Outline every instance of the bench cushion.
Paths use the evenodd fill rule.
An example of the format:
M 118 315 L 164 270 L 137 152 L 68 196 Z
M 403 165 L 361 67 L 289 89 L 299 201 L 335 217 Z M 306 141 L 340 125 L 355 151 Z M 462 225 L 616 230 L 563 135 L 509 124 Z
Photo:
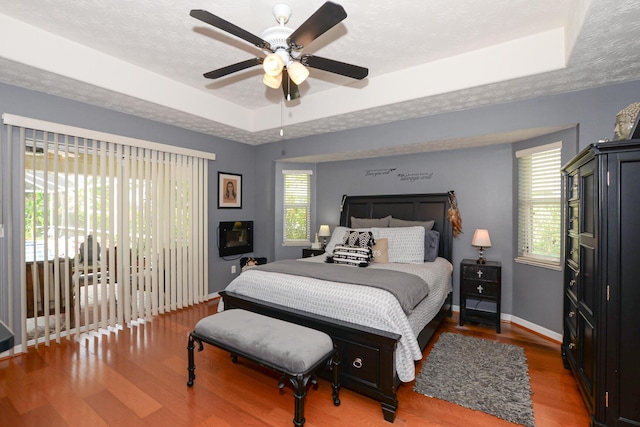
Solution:
M 240 309 L 231 309 L 201 319 L 195 326 L 194 332 L 202 337 L 227 346 L 266 362 L 270 363 L 284 372 L 293 373 L 305 373 L 320 361 L 326 358 L 333 349 L 333 343 L 330 337 L 325 333 L 295 324 Z

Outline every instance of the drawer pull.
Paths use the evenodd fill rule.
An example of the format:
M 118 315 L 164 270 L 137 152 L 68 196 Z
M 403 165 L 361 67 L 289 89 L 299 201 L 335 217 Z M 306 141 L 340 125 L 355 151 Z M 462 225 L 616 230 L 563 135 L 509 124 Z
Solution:
M 577 250 L 579 249 L 575 248 L 570 251 L 570 255 L 572 255 L 577 252 Z
M 363 364 L 362 360 L 359 358 L 355 358 L 352 364 L 355 368 L 359 369 L 362 368 Z
M 572 350 L 577 346 L 573 343 L 570 343 L 568 346 L 570 350 Z
M 574 316 L 576 315 L 574 311 L 570 311 L 568 315 L 569 317 L 570 318 L 576 317 Z
M 572 287 L 576 284 L 576 279 L 572 279 L 571 281 L 570 279 L 569 286 Z
M 580 218 L 577 216 L 572 216 L 570 219 L 570 221 L 576 221 Z

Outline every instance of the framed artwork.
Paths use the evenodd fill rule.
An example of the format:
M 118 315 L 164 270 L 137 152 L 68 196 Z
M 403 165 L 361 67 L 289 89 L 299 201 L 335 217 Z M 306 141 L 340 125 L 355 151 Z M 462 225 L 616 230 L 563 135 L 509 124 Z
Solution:
M 242 175 L 222 172 L 218 172 L 218 184 L 219 188 L 218 201 L 218 208 L 242 208 Z

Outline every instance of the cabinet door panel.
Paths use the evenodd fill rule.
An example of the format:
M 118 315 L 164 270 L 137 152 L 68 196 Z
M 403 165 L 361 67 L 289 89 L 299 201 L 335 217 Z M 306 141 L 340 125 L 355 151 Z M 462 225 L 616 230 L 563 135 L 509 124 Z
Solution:
M 578 319 L 578 338 L 579 352 L 577 364 L 580 375 L 583 385 L 585 394 L 587 395 L 590 405 L 593 405 L 595 390 L 596 356 L 597 358 L 596 342 L 596 333 L 595 328 L 584 316 L 580 315 Z
M 640 380 L 640 363 L 638 363 L 640 352 L 640 340 L 638 334 L 640 330 L 640 317 L 638 313 L 640 302 L 640 228 L 638 217 L 640 210 L 640 192 L 637 184 L 640 178 L 640 156 L 621 156 L 625 161 L 620 163 L 619 187 L 620 201 L 619 215 L 620 257 L 619 303 L 620 311 L 619 319 L 620 325 L 617 340 L 619 359 L 618 374 L 620 395 L 619 402 L 616 406 L 617 414 L 616 421 L 618 426 L 628 426 L 640 424 L 640 405 L 638 400 Z
M 581 266 L 579 271 L 580 277 L 580 284 L 579 301 L 582 303 L 581 308 L 586 309 L 590 316 L 593 316 L 596 311 L 596 300 L 598 295 L 597 286 L 597 279 L 594 274 L 597 272 L 596 265 L 595 248 L 584 246 L 581 246 Z
M 596 218 L 598 217 L 597 206 L 597 183 L 594 175 L 595 165 L 595 161 L 593 161 L 580 168 L 580 186 L 581 192 L 580 196 L 582 203 L 582 210 L 579 215 L 581 224 L 580 232 L 595 235 L 596 227 Z

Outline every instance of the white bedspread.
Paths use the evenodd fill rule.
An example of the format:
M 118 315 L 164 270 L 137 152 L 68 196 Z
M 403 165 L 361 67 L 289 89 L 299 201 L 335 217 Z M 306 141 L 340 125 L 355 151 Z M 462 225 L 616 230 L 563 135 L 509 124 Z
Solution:
M 376 268 L 396 270 L 418 275 L 426 281 L 430 288 L 429 294 L 407 317 L 395 297 L 385 290 L 365 286 L 325 281 L 317 279 L 249 269 L 242 273 L 227 286 L 227 291 L 333 318 L 357 324 L 400 334 L 402 336 L 396 350 L 396 368 L 399 379 L 404 382 L 412 381 L 415 377 L 415 360 L 421 360 L 422 356 L 416 336 L 432 318 L 436 315 L 452 288 L 452 264 L 444 258 L 438 258 L 433 262 L 421 264 L 372 263 L 368 268 Z M 303 262 L 324 262 L 324 255 L 299 260 Z M 356 268 L 349 265 L 342 268 Z

